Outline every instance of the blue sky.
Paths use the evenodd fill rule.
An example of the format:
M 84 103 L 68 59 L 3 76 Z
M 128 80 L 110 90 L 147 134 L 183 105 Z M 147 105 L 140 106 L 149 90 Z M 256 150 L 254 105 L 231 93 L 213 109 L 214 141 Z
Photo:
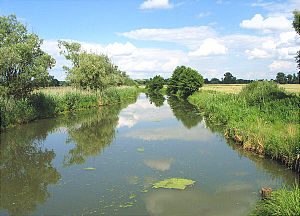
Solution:
M 148 78 L 158 74 L 166 78 L 171 76 L 173 70 L 179 65 L 189 66 L 196 70 L 206 78 L 221 78 L 225 72 L 229 71 L 238 78 L 253 79 L 268 79 L 275 78 L 277 72 L 298 73 L 294 57 L 300 48 L 300 39 L 292 27 L 293 16 L 292 11 L 300 8 L 300 0 L 159 0 L 27 0 L 0 0 L 0 15 L 16 14 L 21 22 L 27 25 L 29 31 L 36 33 L 44 40 L 43 49 L 57 59 L 56 67 L 49 72 L 61 81 L 65 78 L 65 73 L 62 69 L 63 65 L 69 64 L 59 53 L 57 46 L 57 40 L 61 39 L 79 42 L 86 51 L 107 54 L 120 69 L 127 72 L 132 78 Z

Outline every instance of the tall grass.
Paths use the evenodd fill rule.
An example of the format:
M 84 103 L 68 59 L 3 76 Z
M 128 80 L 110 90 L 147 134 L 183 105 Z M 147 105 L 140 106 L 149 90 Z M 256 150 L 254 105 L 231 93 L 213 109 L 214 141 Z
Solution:
M 299 171 L 299 156 L 300 152 L 299 139 L 299 96 L 287 93 L 276 84 L 271 82 L 264 81 L 262 82 L 254 82 L 244 87 L 239 94 L 230 94 L 211 91 L 201 91 L 196 93 L 189 97 L 189 101 L 193 104 L 205 110 L 206 120 L 219 124 L 225 125 L 226 136 L 230 137 L 241 143 L 245 149 L 252 150 L 260 154 L 269 156 L 275 159 L 281 160 L 289 166 Z
M 300 191 L 299 186 L 296 186 L 294 190 L 288 190 L 285 188 L 272 192 L 270 197 L 262 199 L 262 200 L 258 202 L 254 211 L 251 215 L 256 216 L 262 215 L 265 216 L 291 216 L 300 215 Z
M 27 98 L 15 100 L 14 99 L 0 98 L 0 124 L 2 129 L 12 125 L 26 123 L 36 119 L 52 117 L 62 112 L 76 110 L 110 104 L 119 103 L 128 98 L 138 96 L 138 90 L 134 87 L 129 88 L 110 88 L 103 92 L 93 93 L 92 92 L 80 91 L 70 88 L 62 90 L 64 91 L 52 89 L 49 90 L 45 89 L 39 92 L 36 92 Z

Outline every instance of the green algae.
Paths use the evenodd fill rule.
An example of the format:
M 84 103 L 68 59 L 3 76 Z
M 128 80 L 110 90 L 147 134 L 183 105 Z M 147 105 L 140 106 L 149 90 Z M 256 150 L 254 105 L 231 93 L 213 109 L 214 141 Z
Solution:
M 144 148 L 139 148 L 136 150 L 140 152 L 144 151 Z
M 164 188 L 175 189 L 179 189 L 183 190 L 184 189 L 189 185 L 191 185 L 195 183 L 195 181 L 187 179 L 171 178 L 170 179 L 166 179 L 164 180 L 153 184 L 153 188 Z

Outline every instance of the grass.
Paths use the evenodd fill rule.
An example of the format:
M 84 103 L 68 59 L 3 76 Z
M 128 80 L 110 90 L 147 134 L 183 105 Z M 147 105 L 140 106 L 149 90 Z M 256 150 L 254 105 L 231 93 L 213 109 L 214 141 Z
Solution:
M 242 88 L 246 86 L 248 84 L 205 84 L 203 88 L 201 89 L 206 90 L 211 90 L 226 93 L 231 93 L 238 94 L 242 89 Z M 282 85 L 278 85 L 283 88 L 287 91 L 287 92 L 299 94 L 300 90 L 300 84 L 286 84 Z
M 84 109 L 104 105 L 119 103 L 128 98 L 138 96 L 138 89 L 133 87 L 123 88 L 110 88 L 103 92 L 97 92 L 95 93 L 87 91 L 83 91 L 70 87 L 59 87 L 57 88 L 46 88 L 35 92 L 27 98 L 15 100 L 12 99 L 0 98 L 0 109 L 1 117 L 0 121 L 1 129 L 18 124 L 28 123 L 33 120 L 38 119 L 52 117 L 56 116 L 59 113 L 68 111 Z
M 283 162 L 289 167 L 299 171 L 299 156 L 300 152 L 299 139 L 299 96 L 288 93 L 276 84 L 263 81 L 265 82 L 255 82 L 245 86 L 238 94 L 218 92 L 214 91 L 202 90 L 189 97 L 189 102 L 205 110 L 206 120 L 217 124 L 224 125 L 225 135 L 230 138 L 241 144 L 244 148 Z
M 288 190 L 285 188 L 280 189 L 272 192 L 270 197 L 262 199 L 262 200 L 258 202 L 254 211 L 251 215 L 254 216 L 261 216 L 259 215 L 268 216 L 283 216 L 281 215 L 290 216 L 300 215 L 300 191 L 299 186 L 296 186 L 294 190 Z

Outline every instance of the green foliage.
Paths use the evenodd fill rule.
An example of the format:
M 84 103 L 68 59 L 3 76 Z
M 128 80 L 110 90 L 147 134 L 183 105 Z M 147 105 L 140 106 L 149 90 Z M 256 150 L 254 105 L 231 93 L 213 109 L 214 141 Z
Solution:
M 300 11 L 296 10 L 293 12 L 294 14 L 293 26 L 296 32 L 300 35 Z
M 226 131 L 231 131 L 229 136 L 235 138 L 243 143 L 243 147 L 257 152 L 260 154 L 265 154 L 276 159 L 281 160 L 291 167 L 300 151 L 299 146 L 299 111 L 300 105 L 298 96 L 286 93 L 284 90 L 279 88 L 276 83 L 264 81 L 264 82 L 257 81 L 248 85 L 242 90 L 240 94 L 228 94 L 210 91 L 201 91 L 189 97 L 189 101 L 199 107 L 205 110 L 206 120 L 224 125 Z M 235 130 L 230 130 L 230 128 L 235 128 Z
M 261 81 L 255 81 L 245 86 L 240 93 L 240 97 L 241 95 L 247 103 L 248 104 L 252 106 L 255 105 L 263 105 L 269 102 L 271 102 L 276 100 L 280 100 L 285 98 L 289 98 L 294 97 L 283 90 L 285 89 L 279 87 L 275 82 Z
M 179 67 L 179 65 L 174 71 L 171 78 L 169 80 L 167 91 L 168 94 L 176 94 L 180 97 L 186 97 L 192 94 L 196 91 L 198 91 L 200 87 L 204 86 L 204 81 L 202 76 L 195 70 L 192 69 L 188 67 L 183 66 Z
M 9 97 L 24 98 L 30 94 L 35 89 L 47 83 L 48 72 L 47 69 L 52 67 L 55 65 L 55 61 L 52 57 L 41 50 L 41 47 L 43 40 L 39 39 L 37 35 L 28 33 L 26 26 L 20 23 L 17 19 L 15 15 L 0 16 L 0 76 L 1 74 L 0 83 L 0 94 Z
M 10 125 L 26 123 L 36 119 L 52 117 L 56 115 L 61 112 L 81 109 L 91 107 L 95 107 L 100 105 L 104 105 L 122 102 L 125 98 L 133 98 L 137 96 L 138 92 L 136 88 L 111 88 L 99 94 L 93 93 L 88 93 L 80 91 L 69 91 L 62 93 L 52 94 L 54 93 L 46 93 L 38 92 L 31 95 L 27 98 L 15 99 L 9 99 L 0 97 L 0 115 L 1 113 L 0 124 L 1 128 L 4 128 Z
M 284 73 L 280 72 L 278 74 L 277 72 L 276 78 L 276 82 L 280 83 L 281 84 L 286 84 L 287 82 L 287 78 Z
M 161 89 L 162 89 L 164 84 L 164 80 L 161 76 L 157 75 L 152 79 L 151 77 L 150 80 L 147 84 L 146 87 L 148 90 L 148 91 L 152 92 L 156 92 L 156 93 Z
M 230 72 L 226 72 L 224 75 L 223 83 L 226 84 L 235 84 L 236 82 L 236 77 L 233 76 Z
M 67 79 L 71 81 L 74 85 L 81 88 L 95 91 L 99 90 L 102 91 L 108 88 L 113 86 L 128 85 L 135 85 L 134 81 L 127 76 L 125 72 L 119 71 L 117 66 L 115 66 L 107 56 L 103 54 L 99 55 L 94 53 L 89 53 L 85 51 L 81 50 L 81 45 L 78 43 L 70 43 L 66 41 L 58 41 L 58 45 L 61 50 L 60 53 L 65 56 L 66 59 L 72 61 L 72 67 L 63 66 L 63 67 L 67 74 Z
M 270 197 L 262 199 L 257 205 L 252 215 L 275 216 L 280 216 L 284 215 L 287 216 L 291 216 L 300 215 L 300 191 L 299 186 L 296 186 L 294 190 L 289 190 L 285 188 L 278 190 L 272 192 Z
M 296 32 L 300 35 L 300 11 L 296 10 L 293 12 L 294 14 L 293 26 Z M 297 51 L 296 62 L 297 62 L 299 71 L 300 71 L 300 51 Z M 298 81 L 299 83 L 299 80 Z

